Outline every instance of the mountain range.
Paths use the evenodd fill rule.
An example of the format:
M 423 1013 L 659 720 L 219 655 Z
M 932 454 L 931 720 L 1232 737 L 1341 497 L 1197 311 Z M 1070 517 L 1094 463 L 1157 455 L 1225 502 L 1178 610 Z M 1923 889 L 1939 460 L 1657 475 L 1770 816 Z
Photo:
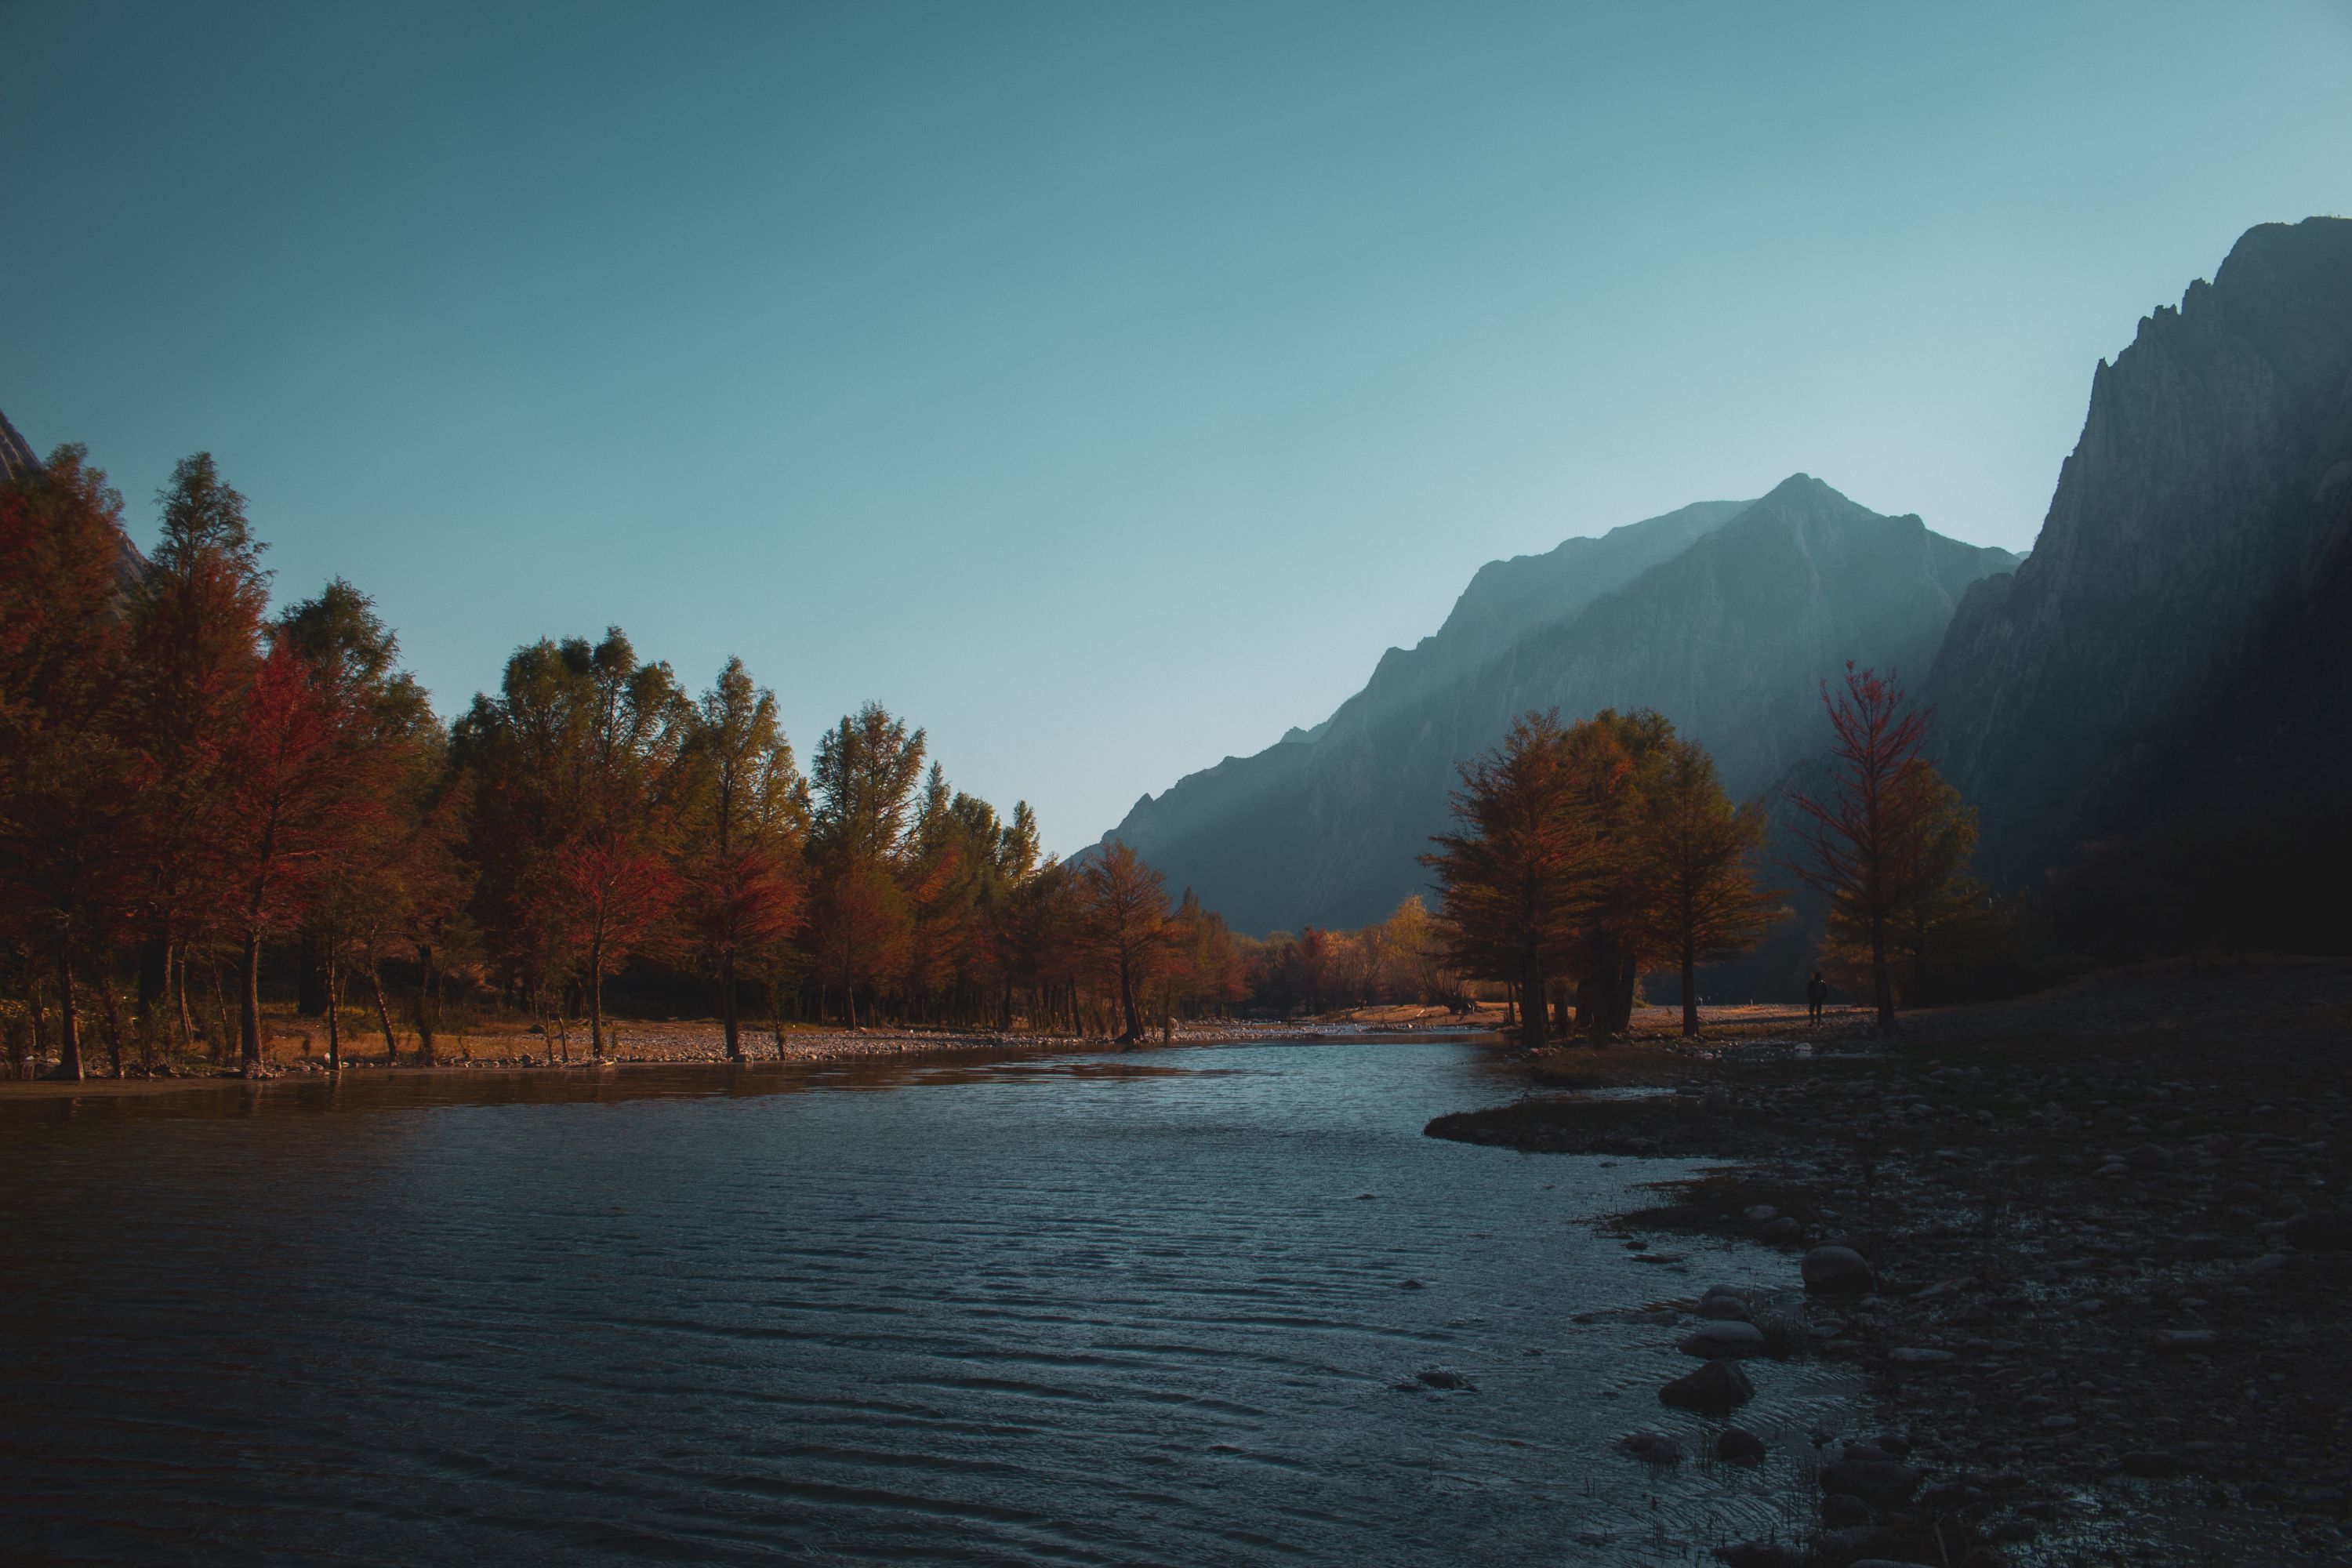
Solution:
M 1849 659 L 1923 671 L 1961 597 L 1979 578 L 2015 568 L 2016 556 L 1937 535 L 1916 516 L 1886 517 L 1857 505 L 1820 479 L 1798 473 L 1756 501 L 1709 501 L 1480 570 L 1440 630 L 1412 649 L 1390 649 L 1365 687 L 1324 721 L 1251 757 L 1229 759 L 1139 803 L 1106 839 L 1122 839 L 1245 931 L 1366 924 L 1428 885 L 1416 858 L 1444 824 L 1459 763 L 1492 746 L 1516 713 L 1543 708 L 1576 718 L 1605 707 L 1654 707 L 1709 746 L 1734 793 L 1759 793 L 1821 742 L 1818 684 Z
M 2352 764 L 2352 220 L 2321 217 L 2249 230 L 2209 281 L 2142 321 L 2134 343 L 2095 371 L 2086 421 L 2028 559 L 1934 534 L 1916 517 L 1882 517 L 1801 473 L 1754 502 L 1707 502 L 1480 570 L 1436 635 L 1383 657 L 1364 689 L 1320 724 L 1144 796 L 1104 839 L 1124 839 L 1245 931 L 1364 924 L 1428 884 L 1415 858 L 1442 826 L 1458 763 L 1494 745 L 1514 714 L 1555 706 L 1570 720 L 1605 707 L 1654 707 L 1710 748 L 1736 795 L 1765 793 L 1823 744 L 1817 684 L 1848 660 L 1897 670 L 1932 710 L 1937 759 L 1981 816 L 1979 870 L 2000 887 L 2032 886 L 2101 836 L 2343 800 Z

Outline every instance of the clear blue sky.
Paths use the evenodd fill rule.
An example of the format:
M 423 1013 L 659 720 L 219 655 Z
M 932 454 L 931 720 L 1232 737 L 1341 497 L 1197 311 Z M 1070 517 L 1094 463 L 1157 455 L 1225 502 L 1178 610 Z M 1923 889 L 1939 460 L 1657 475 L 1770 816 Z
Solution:
M 37 447 L 79 438 L 117 479 L 142 542 L 171 462 L 204 447 L 247 494 L 286 596 L 341 573 L 375 595 L 445 713 L 458 712 L 520 641 L 619 624 L 698 688 L 732 652 L 778 689 L 796 744 L 869 696 L 928 727 L 953 780 L 1004 805 L 1031 798 L 1057 849 L 1091 840 L 1144 791 L 1327 715 L 1389 647 L 1433 631 L 1477 565 L 1702 499 L 1758 494 L 1794 469 L 1969 541 L 2028 546 L 2080 424 L 2092 369 L 2255 222 L 2352 211 L 2352 4 L 1780 6 L 959 4 L 586 6 L 0 5 L 7 57 L 0 105 L 0 404 Z

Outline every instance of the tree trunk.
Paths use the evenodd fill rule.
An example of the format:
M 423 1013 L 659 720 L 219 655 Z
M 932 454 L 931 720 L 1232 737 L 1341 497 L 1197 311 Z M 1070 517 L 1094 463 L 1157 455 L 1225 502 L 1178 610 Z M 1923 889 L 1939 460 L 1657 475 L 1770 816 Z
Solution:
M 744 1059 L 740 1039 L 733 953 L 730 951 L 721 955 L 721 1011 L 727 1057 L 729 1060 L 740 1062 Z
M 215 1066 L 226 1066 L 232 1029 L 226 996 L 226 983 L 222 968 L 216 961 L 209 966 L 214 984 L 215 1016 L 208 1056 Z
M 193 1016 L 188 997 L 187 956 L 184 944 L 179 944 L 173 962 L 173 988 L 175 995 L 183 1051 L 193 1054 L 194 1047 Z
M 70 940 L 61 936 L 58 952 L 58 967 L 60 992 L 60 1025 L 59 1077 L 78 1081 L 84 1078 L 79 1045 L 79 1027 Z
M 258 1064 L 262 1059 L 262 1048 L 258 979 L 261 944 L 257 931 L 248 931 L 245 938 L 242 958 L 238 1026 L 241 1059 L 249 1064 Z
M 1873 976 L 1878 1026 L 1882 1031 L 1892 1031 L 1895 1026 L 1895 1014 L 1891 975 L 1885 948 L 1885 918 L 1875 915 L 1871 921 Z
M 387 1050 L 387 1066 L 396 1066 L 398 1061 L 396 1038 L 390 1017 L 381 977 L 380 966 L 371 955 L 367 967 L 372 996 Z
M 37 1076 L 48 1058 L 48 1036 L 47 1011 L 43 989 L 37 980 L 30 988 L 28 1002 L 33 1046 L 33 1072 Z
M 1546 1042 L 1546 1021 L 1547 1005 L 1539 960 L 1534 952 L 1523 952 L 1518 998 L 1518 1016 L 1521 1048 L 1531 1050 L 1540 1048 Z
M 1695 1037 L 1699 1032 L 1699 1021 L 1695 988 L 1695 955 L 1692 943 L 1685 939 L 1681 954 L 1680 975 L 1682 997 L 1682 1033 L 1685 1037 Z
M 1124 1029 L 1119 1043 L 1129 1047 L 1140 1042 L 1142 1031 L 1136 998 L 1131 966 L 1122 954 L 1119 965 L 1120 994 Z
M 1631 955 L 1621 959 L 1615 976 L 1615 991 L 1612 1005 L 1611 1030 L 1612 1034 L 1622 1035 L 1630 1032 L 1630 1016 L 1639 985 L 1640 974 L 1638 961 Z
M 588 1007 L 591 1027 L 592 1058 L 602 1058 L 604 1054 L 604 1026 L 601 999 L 603 933 L 600 928 L 592 935 L 589 960 L 589 973 L 586 981 Z
M 124 1077 L 123 1049 L 125 1026 L 119 995 L 113 989 L 110 964 L 100 963 L 98 974 L 99 990 L 104 1003 L 103 1016 L 107 1032 L 111 1076 L 119 1080 Z
M 324 955 L 326 1016 L 329 1041 L 329 1066 L 331 1073 L 340 1073 L 341 1065 L 340 1044 L 340 997 L 341 978 L 337 960 L 335 944 L 330 942 Z
M 435 1004 L 436 997 L 437 973 L 434 952 L 430 943 L 421 942 L 416 944 L 419 973 L 415 1008 L 418 1045 L 417 1065 L 426 1067 L 434 1066 L 436 1059 Z

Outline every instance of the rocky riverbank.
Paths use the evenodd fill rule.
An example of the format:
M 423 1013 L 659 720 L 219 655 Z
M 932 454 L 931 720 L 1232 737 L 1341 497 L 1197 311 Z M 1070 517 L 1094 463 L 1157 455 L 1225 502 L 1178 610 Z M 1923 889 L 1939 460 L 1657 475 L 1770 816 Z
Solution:
M 2352 1225 L 2342 1211 L 2352 1173 L 2352 971 L 2305 966 L 2255 973 L 2172 972 L 2093 981 L 2026 1003 L 1919 1016 L 1891 1043 L 1848 1021 L 1812 1037 L 1750 1031 L 1699 1043 L 1546 1052 L 1530 1062 L 1530 1095 L 1512 1104 L 1436 1119 L 1431 1135 L 1532 1151 L 1733 1161 L 1703 1179 L 1662 1187 L 1656 1206 L 1603 1222 L 1636 1249 L 1666 1234 L 1739 1236 L 1784 1249 L 1791 1294 L 1772 1303 L 1726 1289 L 1682 1303 L 1704 1375 L 1667 1397 L 1721 1415 L 1717 1457 L 1737 1463 L 1741 1382 L 1772 1375 L 1772 1357 L 1845 1361 L 1864 1373 L 1868 1411 L 1851 1437 L 1817 1433 L 1811 1528 L 1719 1552 L 1731 1563 L 2342 1563 L 2352 1559 L 2352 1339 L 2344 1305 L 2352 1273 Z

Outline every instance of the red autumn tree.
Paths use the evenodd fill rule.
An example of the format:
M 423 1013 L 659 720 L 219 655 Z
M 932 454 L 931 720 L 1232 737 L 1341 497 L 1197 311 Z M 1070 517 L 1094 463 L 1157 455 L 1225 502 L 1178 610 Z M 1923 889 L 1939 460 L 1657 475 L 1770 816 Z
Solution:
M 1517 721 L 1499 748 L 1464 766 L 1452 805 L 1458 829 L 1433 838 L 1436 850 L 1422 858 L 1435 871 L 1444 898 L 1441 928 L 1449 963 L 1467 976 L 1506 982 L 1517 1001 L 1522 1046 L 1532 1050 L 1545 1042 L 1548 977 L 1570 972 L 1579 960 L 1582 921 L 1593 902 L 1593 874 L 1601 848 L 1570 764 L 1567 734 L 1555 713 L 1530 713 Z
M 1833 699 L 1825 680 L 1820 693 L 1833 732 L 1822 784 L 1791 792 L 1803 853 L 1790 868 L 1808 886 L 1829 898 L 1832 921 L 1866 937 L 1878 1027 L 1894 1028 L 1895 1003 L 1888 957 L 1891 926 L 1921 889 L 1920 879 L 1938 859 L 1922 841 L 1937 831 L 1937 795 L 1916 785 L 1915 769 L 1927 733 L 1928 714 L 1912 706 L 1896 679 L 1847 663 L 1842 689 Z
M 1650 892 L 1654 948 L 1678 963 L 1682 997 L 1682 1032 L 1686 1037 L 1699 1033 L 1695 976 L 1698 965 L 1729 959 L 1750 950 L 1788 911 L 1778 891 L 1763 887 L 1757 870 L 1768 825 L 1761 807 L 1752 803 L 1735 806 L 1723 789 L 1708 752 L 1691 742 L 1671 741 L 1644 781 L 1636 843 L 1639 871 Z
M 327 883 L 330 865 L 377 831 L 383 802 L 373 791 L 359 787 L 373 771 L 368 716 L 331 667 L 314 661 L 281 626 L 260 664 L 244 708 L 219 837 L 225 918 L 239 946 L 238 1028 L 242 1059 L 252 1065 L 263 1060 L 259 976 L 264 943 L 300 925 Z
M 232 935 L 221 920 L 221 835 L 236 772 L 244 705 L 255 689 L 268 581 L 247 521 L 244 498 L 222 480 L 209 454 L 200 452 L 180 462 L 158 500 L 162 511 L 162 540 L 130 599 L 131 654 L 122 727 L 152 763 L 136 815 L 131 847 L 141 865 L 140 912 L 145 938 L 161 952 L 171 1016 L 184 1044 L 193 1043 L 187 973 L 200 948 Z
M 807 793 L 780 725 L 773 692 L 755 688 L 740 659 L 731 658 L 698 706 L 687 744 L 690 782 L 682 813 L 681 910 L 698 955 L 718 982 L 727 1057 L 742 1060 L 739 1016 L 739 970 L 768 960 L 801 923 L 803 900 L 800 875 L 808 810 Z
M 619 627 L 597 644 L 576 638 L 528 646 L 510 657 L 499 697 L 479 696 L 453 737 L 454 754 L 474 780 L 467 848 L 481 871 L 475 902 L 499 962 L 532 994 L 542 1016 L 568 982 L 576 978 L 587 1006 L 593 1051 L 601 1056 L 604 1047 L 604 983 L 631 960 L 673 950 L 677 879 L 673 864 L 693 710 L 667 664 L 642 662 Z
M 83 1077 L 79 994 L 92 979 L 103 991 L 110 1026 L 114 1007 L 110 960 L 134 889 L 124 844 L 144 774 L 144 760 L 120 738 L 118 696 L 127 644 L 120 620 L 118 572 L 124 556 L 119 499 L 79 447 L 65 446 L 42 465 L 0 484 L 0 931 L 46 960 L 57 980 L 61 1011 L 60 1068 L 68 1078 Z M 116 1076 L 122 1071 L 121 1028 L 108 1027 Z
M 811 776 L 816 800 L 810 848 L 816 889 L 810 938 L 821 985 L 840 984 L 848 1026 L 857 1028 L 856 997 L 863 988 L 877 993 L 899 978 L 914 948 L 915 913 L 901 879 L 914 859 L 916 789 L 923 772 L 927 738 L 872 702 L 845 717 L 819 742 Z
M 398 641 L 362 593 L 336 578 L 318 595 L 284 611 L 272 631 L 307 661 L 349 723 L 341 771 L 352 798 L 331 846 L 320 856 L 305 933 L 321 965 L 331 1070 L 342 1066 L 341 1005 L 348 979 L 357 970 L 368 985 L 391 1060 L 398 1050 L 380 978 L 383 956 L 394 943 L 415 947 L 420 961 L 420 1057 L 428 1066 L 434 1058 L 428 996 L 436 976 L 434 934 L 453 917 L 465 889 L 465 872 L 455 853 L 464 783 L 447 765 L 446 737 L 421 688 L 397 666 Z
M 1169 910 L 1163 874 L 1143 861 L 1123 840 L 1110 844 L 1085 864 L 1083 880 L 1087 936 L 1116 989 L 1124 1027 L 1119 1042 L 1131 1046 L 1141 1040 L 1142 1026 L 1138 999 L 1140 989 L 1156 975 L 1169 954 Z

